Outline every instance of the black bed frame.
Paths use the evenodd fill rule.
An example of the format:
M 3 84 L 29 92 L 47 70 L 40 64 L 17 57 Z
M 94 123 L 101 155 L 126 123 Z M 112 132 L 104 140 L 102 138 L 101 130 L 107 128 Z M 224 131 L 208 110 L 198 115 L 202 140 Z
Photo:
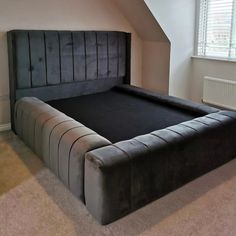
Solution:
M 52 31 L 30 30 L 14 30 L 7 33 L 8 38 L 10 85 L 10 93 L 11 121 L 13 131 L 14 129 L 14 118 L 13 114 L 15 101 L 23 97 L 33 96 L 45 101 L 83 95 L 107 90 L 116 85 L 121 84 L 130 84 L 131 33 L 111 31 Z
M 231 160 L 235 157 L 236 149 L 235 141 L 236 137 L 236 112 L 222 111 L 169 96 L 165 96 L 122 84 L 130 84 L 130 62 L 131 34 L 122 32 L 80 31 L 41 31 L 15 30 L 8 32 L 8 38 L 10 73 L 10 93 L 13 131 L 16 122 L 16 130 L 18 134 L 68 187 L 77 196 L 84 201 L 89 212 L 102 224 L 107 224 L 182 186 L 188 182 L 206 173 Z M 46 101 L 59 99 L 105 91 L 117 85 L 121 91 L 150 100 L 195 112 L 200 112 L 203 116 L 182 123 L 116 143 L 112 143 L 88 128 L 66 116 L 66 117 L 40 100 Z M 19 100 L 16 105 L 15 122 L 13 113 L 16 100 L 29 96 L 33 96 L 39 99 L 27 98 Z M 63 160 L 62 168 L 58 168 L 60 155 Z M 57 162 L 50 164 L 50 157 L 57 159 Z M 50 119 L 54 120 L 45 128 L 45 124 Z M 73 179 L 74 184 L 70 185 L 69 177 Z M 54 150 L 50 156 L 49 150 Z M 50 134 L 55 131 L 54 136 Z M 63 123 L 68 120 L 68 124 Z M 50 141 L 54 139 L 55 143 Z

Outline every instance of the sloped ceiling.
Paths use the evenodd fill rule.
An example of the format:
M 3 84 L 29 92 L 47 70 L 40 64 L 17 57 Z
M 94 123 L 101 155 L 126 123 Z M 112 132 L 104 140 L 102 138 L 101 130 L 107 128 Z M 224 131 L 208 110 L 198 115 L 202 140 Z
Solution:
M 114 2 L 122 13 L 127 19 L 131 24 L 138 34 L 142 40 L 147 41 L 169 42 L 169 40 L 159 24 L 154 17 L 145 3 L 144 0 L 113 0 Z

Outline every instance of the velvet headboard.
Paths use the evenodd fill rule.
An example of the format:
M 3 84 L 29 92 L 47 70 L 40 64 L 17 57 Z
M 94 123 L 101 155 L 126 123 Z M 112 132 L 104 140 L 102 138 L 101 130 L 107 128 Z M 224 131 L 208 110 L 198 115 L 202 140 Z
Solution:
M 130 65 L 131 35 L 130 33 L 110 31 L 53 31 L 31 30 L 14 30 L 8 32 L 9 67 L 10 77 L 10 93 L 12 125 L 14 117 L 13 114 L 15 101 L 22 97 L 33 96 L 45 101 L 83 95 L 107 90 L 112 87 L 119 84 L 130 84 Z

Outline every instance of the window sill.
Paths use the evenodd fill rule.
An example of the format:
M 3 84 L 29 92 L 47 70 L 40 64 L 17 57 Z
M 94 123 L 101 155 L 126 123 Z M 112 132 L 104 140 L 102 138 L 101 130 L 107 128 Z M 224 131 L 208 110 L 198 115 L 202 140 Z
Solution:
M 193 59 L 197 59 L 210 60 L 216 61 L 227 62 L 231 62 L 235 63 L 236 61 L 236 59 L 222 58 L 215 57 L 211 57 L 197 56 L 192 56 Z

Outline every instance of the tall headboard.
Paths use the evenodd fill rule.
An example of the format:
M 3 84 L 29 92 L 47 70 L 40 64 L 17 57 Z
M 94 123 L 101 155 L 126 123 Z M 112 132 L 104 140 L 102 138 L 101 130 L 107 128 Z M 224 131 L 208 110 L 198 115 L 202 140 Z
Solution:
M 83 95 L 107 90 L 116 85 L 124 83 L 130 84 L 130 66 L 131 34 L 123 32 L 107 31 L 59 31 L 25 30 L 14 30 L 8 32 L 9 67 L 10 73 L 10 95 L 12 118 L 14 118 L 13 114 L 15 101 L 22 97 L 29 96 L 33 96 L 45 101 Z

